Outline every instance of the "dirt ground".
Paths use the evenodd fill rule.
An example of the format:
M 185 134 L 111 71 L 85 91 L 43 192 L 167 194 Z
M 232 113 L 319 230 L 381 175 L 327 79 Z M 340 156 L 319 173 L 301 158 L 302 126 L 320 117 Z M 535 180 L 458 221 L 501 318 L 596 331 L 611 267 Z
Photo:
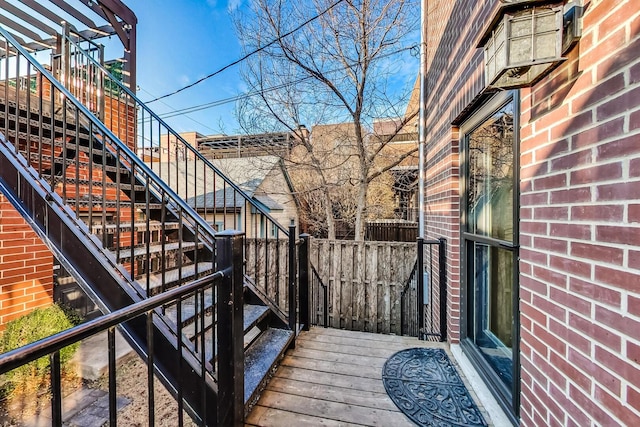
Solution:
M 118 368 L 116 380 L 117 395 L 130 401 L 117 414 L 118 425 L 134 427 L 149 426 L 148 412 L 147 371 L 146 364 L 136 355 L 121 364 Z M 22 427 L 36 412 L 50 413 L 50 397 L 46 392 L 31 399 L 23 399 L 13 402 L 5 401 L 0 403 L 0 427 Z M 154 414 L 156 426 L 173 427 L 178 426 L 178 406 L 176 401 L 157 378 L 154 381 Z M 108 377 L 104 376 L 97 380 L 83 383 L 85 388 L 93 389 L 108 390 Z M 63 394 L 67 395 L 83 385 L 80 381 L 74 381 L 63 386 Z M 183 426 L 196 426 L 187 413 L 183 411 Z M 79 426 L 83 427 L 100 427 L 98 426 Z M 109 425 L 107 421 L 104 425 Z
M 118 412 L 117 421 L 119 425 L 135 427 L 148 426 L 148 411 L 147 374 L 147 365 L 138 357 L 134 357 L 120 366 L 117 373 L 116 382 L 117 394 L 132 401 Z M 176 401 L 156 377 L 154 391 L 155 409 L 154 414 L 156 426 L 178 427 L 178 406 Z M 88 386 L 108 390 L 108 378 L 104 377 Z M 183 417 L 184 426 L 197 426 L 185 411 Z

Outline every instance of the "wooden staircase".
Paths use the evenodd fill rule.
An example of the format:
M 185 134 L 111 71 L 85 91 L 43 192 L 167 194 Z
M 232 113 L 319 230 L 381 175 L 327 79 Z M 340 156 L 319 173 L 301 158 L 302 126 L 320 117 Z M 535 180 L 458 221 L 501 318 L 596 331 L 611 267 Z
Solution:
M 5 52 L 23 70 L 28 70 L 27 81 L 35 78 L 38 84 L 35 93 L 29 87 L 22 90 L 8 79 L 0 84 L 0 189 L 36 230 L 80 286 L 103 312 L 113 311 L 214 273 L 218 268 L 216 231 L 132 152 L 135 146 L 125 144 L 111 132 L 0 27 L 9 45 Z M 221 298 L 215 286 L 148 315 L 147 321 L 132 321 L 124 326 L 125 336 L 144 359 L 150 361 L 158 375 L 196 421 L 209 425 L 222 422 L 214 404 L 220 395 L 218 376 L 217 331 L 228 326 L 218 322 L 218 302 Z M 251 265 L 265 274 L 259 278 L 246 277 L 243 295 L 244 359 L 236 362 L 244 365 L 244 402 L 246 411 L 254 403 L 277 362 L 296 337 L 292 322 L 262 288 L 270 280 L 276 283 L 290 282 L 294 276 L 280 278 L 280 271 L 270 272 L 267 264 L 258 267 L 259 257 L 256 249 Z M 236 185 L 225 181 L 225 185 L 239 198 L 251 202 Z M 213 169 L 210 175 L 220 180 L 227 178 Z M 295 255 L 287 261 L 295 263 Z

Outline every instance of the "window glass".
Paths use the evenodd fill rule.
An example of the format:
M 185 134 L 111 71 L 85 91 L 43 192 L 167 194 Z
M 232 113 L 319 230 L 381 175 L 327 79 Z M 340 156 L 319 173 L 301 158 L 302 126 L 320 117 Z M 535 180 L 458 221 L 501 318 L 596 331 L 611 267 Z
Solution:
M 508 241 L 513 241 L 513 142 L 513 102 L 510 102 L 468 135 L 468 164 L 467 215 L 468 220 L 467 231 L 471 233 Z

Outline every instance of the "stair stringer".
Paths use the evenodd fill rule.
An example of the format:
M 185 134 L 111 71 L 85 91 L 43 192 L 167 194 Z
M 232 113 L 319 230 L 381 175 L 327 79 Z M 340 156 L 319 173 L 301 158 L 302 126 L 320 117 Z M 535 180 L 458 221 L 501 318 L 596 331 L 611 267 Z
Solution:
M 0 133 L 0 190 L 51 250 L 70 267 L 70 271 L 81 286 L 103 311 L 110 312 L 142 300 L 144 292 L 136 282 L 128 279 L 128 273 L 118 265 L 112 255 L 103 249 L 82 221 L 75 219 L 74 214 L 56 193 L 49 190 L 49 184 L 37 178 L 37 172 L 27 164 L 26 159 L 16 152 Z M 188 385 L 183 390 L 184 407 L 191 415 L 204 420 L 207 425 L 216 425 L 217 387 L 211 374 L 206 373 L 206 414 L 203 414 L 199 360 L 185 351 L 181 353 L 184 369 L 179 369 L 178 339 L 170 327 L 157 316 L 153 316 L 153 348 L 154 370 L 173 395 L 177 395 L 178 384 Z M 121 325 L 124 336 L 132 347 L 144 360 L 148 361 L 147 316 L 140 316 Z

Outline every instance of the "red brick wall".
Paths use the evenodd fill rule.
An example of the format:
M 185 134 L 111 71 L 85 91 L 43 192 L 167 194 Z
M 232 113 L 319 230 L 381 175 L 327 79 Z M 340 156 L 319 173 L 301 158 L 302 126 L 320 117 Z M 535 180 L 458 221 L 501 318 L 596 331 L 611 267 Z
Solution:
M 486 18 L 492 11 L 492 5 L 471 0 L 453 2 L 429 1 L 428 12 L 428 117 L 427 124 L 428 132 L 426 152 L 426 238 L 446 237 L 448 244 L 447 251 L 448 263 L 448 339 L 455 344 L 460 339 L 460 244 L 459 148 L 458 133 L 451 123 L 483 88 L 483 75 L 481 71 L 482 55 L 475 47 Z
M 584 19 L 584 35 L 565 63 L 533 88 L 522 92 L 521 163 L 521 329 L 522 395 L 521 416 L 523 425 L 631 425 L 640 421 L 640 259 L 640 17 L 640 4 L 635 0 L 601 0 L 588 3 Z
M 137 121 L 136 117 L 137 111 L 135 107 L 127 104 L 114 98 L 107 96 L 105 99 L 105 113 L 104 122 L 109 129 L 124 143 L 136 154 L 136 131 Z
M 584 33 L 579 45 L 571 51 L 566 62 L 531 89 L 521 90 L 521 196 L 520 227 L 521 365 L 521 426 L 632 425 L 640 420 L 640 3 L 636 0 L 594 0 L 585 4 Z M 429 1 L 429 61 L 426 214 L 428 237 L 446 237 L 449 242 L 449 341 L 456 343 L 460 338 L 459 181 L 458 131 L 452 123 L 484 88 L 482 52 L 474 46 L 498 1 L 481 2 L 463 0 L 455 2 Z
M 53 259 L 51 253 L 32 229 L 22 218 L 5 197 L 0 194 L 0 331 L 4 329 L 4 325 L 9 321 L 19 316 L 27 314 L 35 308 L 48 306 L 52 303 L 53 293 Z

